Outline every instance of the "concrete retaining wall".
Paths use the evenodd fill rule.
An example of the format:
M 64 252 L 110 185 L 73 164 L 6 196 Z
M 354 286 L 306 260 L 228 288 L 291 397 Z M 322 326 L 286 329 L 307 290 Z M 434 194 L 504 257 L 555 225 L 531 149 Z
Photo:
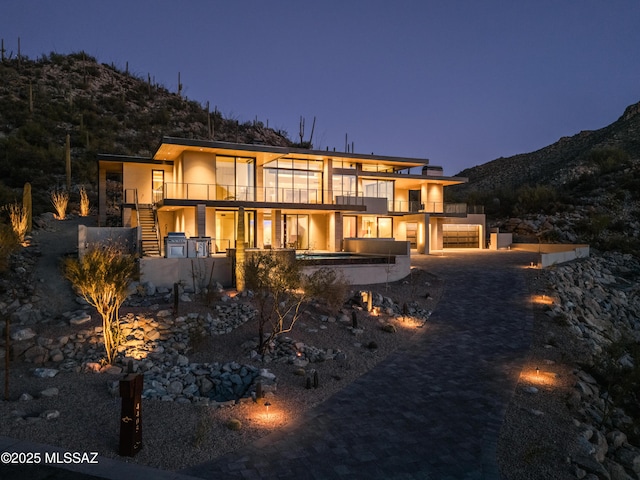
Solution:
M 543 268 L 581 258 L 588 257 L 590 253 L 589 249 L 589 245 L 581 244 L 536 244 L 514 243 L 511 248 L 533 252 L 539 252 L 538 268 Z
M 383 264 L 366 264 L 346 265 L 324 266 L 326 268 L 331 268 L 337 271 L 342 271 L 345 277 L 346 281 L 352 285 L 357 285 L 378 284 L 387 282 L 393 282 L 404 278 L 410 274 L 410 255 L 395 255 L 395 263 Z M 324 267 L 320 265 L 314 266 L 303 267 L 303 272 L 308 275 Z
M 137 252 L 137 228 L 119 227 L 88 227 L 84 225 L 78 225 L 78 256 L 82 258 L 87 249 L 94 245 L 101 245 L 114 244 L 120 246 L 126 251 L 133 254 Z
M 343 244 L 345 252 L 349 252 L 367 254 L 392 255 L 410 255 L 410 242 L 406 241 L 397 241 L 390 239 L 368 238 L 345 238 Z
M 208 286 L 211 278 L 213 283 L 217 282 L 226 288 L 231 287 L 231 258 L 222 255 L 206 258 L 171 258 L 141 257 L 140 262 L 140 283 L 151 281 L 156 287 L 173 288 L 174 283 L 182 282 L 186 287 L 193 287 L 194 283 L 197 288 L 203 288 Z

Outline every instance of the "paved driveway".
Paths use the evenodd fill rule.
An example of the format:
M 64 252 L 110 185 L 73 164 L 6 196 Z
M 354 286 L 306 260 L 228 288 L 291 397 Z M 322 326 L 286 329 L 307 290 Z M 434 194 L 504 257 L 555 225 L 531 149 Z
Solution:
M 445 280 L 444 295 L 426 327 L 418 333 L 408 347 L 393 354 L 375 368 L 286 429 L 263 438 L 248 448 L 225 456 L 213 462 L 189 468 L 184 473 L 204 478 L 289 479 L 340 479 L 355 478 L 378 479 L 500 479 L 496 461 L 496 443 L 502 419 L 528 352 L 533 316 L 521 268 L 535 259 L 533 254 L 513 251 L 448 252 L 444 255 L 416 256 L 412 264 L 429 270 Z

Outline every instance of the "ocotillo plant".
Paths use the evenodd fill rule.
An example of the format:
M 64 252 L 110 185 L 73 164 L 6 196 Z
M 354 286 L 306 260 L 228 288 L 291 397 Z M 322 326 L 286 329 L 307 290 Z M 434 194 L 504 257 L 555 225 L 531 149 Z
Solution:
M 32 201 L 31 184 L 27 182 L 24 186 L 23 191 L 23 207 L 25 211 L 26 215 L 26 233 L 30 233 L 32 229 Z

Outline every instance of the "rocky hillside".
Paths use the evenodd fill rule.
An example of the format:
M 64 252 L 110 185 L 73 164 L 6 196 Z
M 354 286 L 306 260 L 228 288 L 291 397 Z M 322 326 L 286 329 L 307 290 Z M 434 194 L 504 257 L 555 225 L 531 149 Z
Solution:
M 594 151 L 611 150 L 622 150 L 632 159 L 640 159 L 640 102 L 629 106 L 617 121 L 599 130 L 583 131 L 571 137 L 562 137 L 555 143 L 534 152 L 521 154 L 506 158 L 502 157 L 479 166 L 464 170 L 456 176 L 469 177 L 469 183 L 457 188 L 460 192 L 467 191 L 483 191 L 510 188 L 517 188 L 524 185 L 548 184 L 558 186 L 579 179 L 582 175 L 591 171 L 593 166 L 589 162 L 590 156 Z
M 453 187 L 447 192 L 450 200 L 484 205 L 490 221 L 490 226 L 514 233 L 518 240 L 552 242 L 583 242 L 604 250 L 615 250 L 640 255 L 640 103 L 628 107 L 620 118 L 609 126 L 593 131 L 584 131 L 574 136 L 562 138 L 554 144 L 534 152 L 495 160 L 486 164 L 462 171 L 458 175 L 470 178 L 467 184 Z
M 56 177 L 65 173 L 64 151 L 66 135 L 70 134 L 73 183 L 94 183 L 96 176 L 96 154 L 105 152 L 117 154 L 151 155 L 163 135 L 274 145 L 290 145 L 285 132 L 271 130 L 258 121 L 242 123 L 232 119 L 225 119 L 214 107 L 212 112 L 201 105 L 167 89 L 153 80 L 151 76 L 140 78 L 107 64 L 102 64 L 83 52 L 66 55 L 51 53 L 35 60 L 6 58 L 0 63 L 0 205 L 13 200 L 14 194 L 10 189 L 21 188 L 25 182 L 32 182 L 34 194 L 56 186 Z M 34 208 L 39 201 L 34 197 Z

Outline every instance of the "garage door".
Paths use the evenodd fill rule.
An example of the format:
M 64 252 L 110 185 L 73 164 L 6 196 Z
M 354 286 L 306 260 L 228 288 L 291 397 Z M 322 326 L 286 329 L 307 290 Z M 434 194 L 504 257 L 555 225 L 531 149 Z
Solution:
M 469 225 L 443 224 L 443 248 L 479 248 L 480 242 L 479 244 L 480 226 L 478 225 Z

